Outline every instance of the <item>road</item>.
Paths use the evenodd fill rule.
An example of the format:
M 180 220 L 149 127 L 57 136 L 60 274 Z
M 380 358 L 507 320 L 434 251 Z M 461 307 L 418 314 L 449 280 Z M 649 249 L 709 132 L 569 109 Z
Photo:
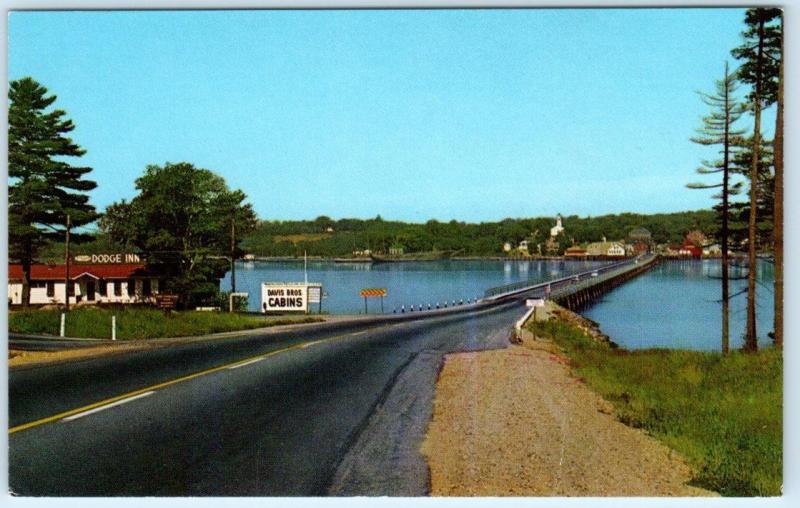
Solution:
M 445 352 L 505 347 L 513 324 L 526 310 L 517 301 L 478 311 L 417 321 L 359 325 L 334 331 L 298 332 L 203 342 L 52 366 L 10 371 L 9 481 L 12 492 L 21 495 L 52 496 L 147 496 L 423 495 L 427 490 L 427 466 L 417 451 L 430 415 L 435 379 Z

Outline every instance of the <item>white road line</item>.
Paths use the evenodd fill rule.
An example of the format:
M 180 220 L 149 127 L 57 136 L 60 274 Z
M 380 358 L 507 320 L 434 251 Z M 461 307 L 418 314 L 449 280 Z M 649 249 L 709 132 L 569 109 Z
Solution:
M 60 421 L 71 421 L 85 416 L 117 406 L 122 404 L 151 395 L 156 391 L 149 391 L 124 399 L 99 407 L 86 411 L 64 418 Z
M 349 334 L 352 336 L 356 336 L 361 335 L 367 333 L 366 329 L 365 331 L 356 332 Z
M 265 359 L 265 357 L 260 357 L 251 360 L 228 367 L 228 369 L 234 369 L 248 365 L 258 362 Z

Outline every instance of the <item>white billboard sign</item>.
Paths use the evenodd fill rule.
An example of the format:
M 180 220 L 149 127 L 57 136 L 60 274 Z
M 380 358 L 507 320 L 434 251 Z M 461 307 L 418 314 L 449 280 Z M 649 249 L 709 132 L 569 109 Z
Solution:
M 262 299 L 261 312 L 304 312 L 309 312 L 308 303 L 318 303 L 321 292 L 321 284 L 270 282 L 262 283 L 261 292 Z

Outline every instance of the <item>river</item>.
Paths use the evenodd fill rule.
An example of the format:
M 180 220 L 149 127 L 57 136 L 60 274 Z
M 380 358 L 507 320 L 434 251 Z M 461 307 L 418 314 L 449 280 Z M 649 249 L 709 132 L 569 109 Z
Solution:
M 501 260 L 444 260 L 438 261 L 391 263 L 337 263 L 325 261 L 308 261 L 308 281 L 320 283 L 328 297 L 322 302 L 322 311 L 334 314 L 364 314 L 364 299 L 359 296 L 362 288 L 387 288 L 387 295 L 384 299 L 384 312 L 390 313 L 397 309 L 424 306 L 464 301 L 483 298 L 485 289 L 524 280 L 541 282 L 602 266 L 604 262 L 568 260 L 509 261 Z M 262 282 L 300 282 L 304 281 L 303 260 L 296 262 L 237 262 L 236 282 L 238 291 L 249 293 L 249 310 L 259 310 Z M 369 298 L 368 313 L 380 313 L 380 298 Z M 221 289 L 230 291 L 230 273 L 222 280 Z
M 308 281 L 321 283 L 326 296 L 321 311 L 333 314 L 364 314 L 364 301 L 358 294 L 362 288 L 387 288 L 383 306 L 386 313 L 414 308 L 449 304 L 481 298 L 487 288 L 525 280 L 540 282 L 591 269 L 606 263 L 574 260 L 562 261 L 445 260 L 441 261 L 390 263 L 337 263 L 325 261 L 308 261 Z M 607 294 L 581 313 L 599 323 L 603 331 L 617 343 L 628 349 L 659 347 L 705 350 L 719 350 L 721 341 L 720 264 L 718 260 L 667 261 Z M 260 287 L 262 282 L 300 282 L 304 280 L 303 261 L 293 262 L 237 262 L 237 291 L 249 292 L 249 310 L 257 311 L 261 302 Z M 761 261 L 758 265 L 757 310 L 760 345 L 769 344 L 773 318 L 773 264 Z M 741 346 L 746 316 L 746 294 L 740 294 L 731 298 L 730 321 L 730 344 L 733 349 Z M 732 280 L 730 292 L 733 296 L 746 288 L 746 280 Z M 368 313 L 381 312 L 380 298 L 369 298 Z M 230 273 L 221 283 L 222 290 L 230 290 Z M 744 272 L 734 268 L 731 276 L 740 275 Z M 312 311 L 316 312 L 320 309 L 314 304 Z
M 604 333 L 625 349 L 637 349 L 657 347 L 713 351 L 721 349 L 721 264 L 719 260 L 675 260 L 666 261 L 644 274 L 620 286 L 583 311 L 583 315 L 599 323 Z M 760 347 L 772 343 L 767 334 L 773 329 L 774 303 L 773 295 L 774 265 L 770 262 L 762 261 L 757 264 L 757 331 Z M 742 347 L 746 321 L 746 279 L 731 280 L 730 295 L 735 295 L 730 300 L 730 348 Z M 731 277 L 746 276 L 746 269 L 731 268 Z

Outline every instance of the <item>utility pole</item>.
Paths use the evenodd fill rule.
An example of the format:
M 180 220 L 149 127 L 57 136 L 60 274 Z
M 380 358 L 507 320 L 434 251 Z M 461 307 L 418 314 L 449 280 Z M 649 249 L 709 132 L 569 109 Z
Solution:
M 231 245 L 230 249 L 231 267 L 231 292 L 234 293 L 236 292 L 236 283 L 235 260 L 235 221 L 232 216 L 231 223 Z
M 71 222 L 69 213 L 66 217 L 65 250 L 65 312 L 69 312 L 70 282 L 70 230 Z

